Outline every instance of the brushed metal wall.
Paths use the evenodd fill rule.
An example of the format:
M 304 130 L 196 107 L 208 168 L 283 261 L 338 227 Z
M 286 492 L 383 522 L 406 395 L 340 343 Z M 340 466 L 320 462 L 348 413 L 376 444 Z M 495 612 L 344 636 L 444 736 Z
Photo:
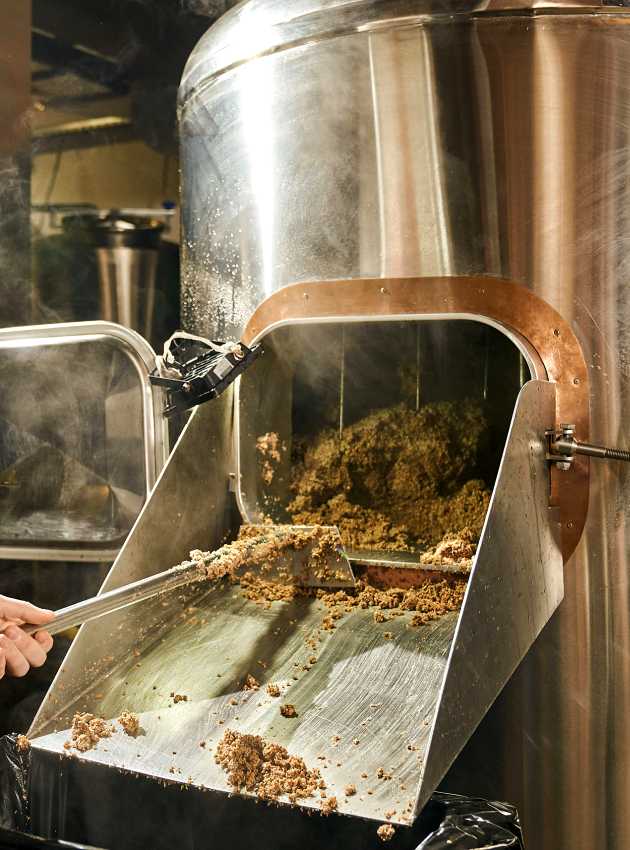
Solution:
M 188 330 L 222 336 L 238 335 L 255 307 L 270 293 L 289 282 L 360 276 L 499 275 L 524 284 L 558 310 L 578 335 L 590 373 L 592 440 L 622 446 L 630 444 L 630 237 L 630 19 L 623 10 L 431 16 L 410 14 L 410 3 L 355 3 L 348 15 L 331 18 L 316 37 L 304 23 L 284 27 L 285 49 L 256 51 L 256 19 L 243 16 L 203 39 L 191 59 L 181 92 L 184 216 L 184 317 Z M 630 845 L 630 621 L 629 565 L 630 475 L 621 465 L 591 463 L 590 509 L 582 541 L 565 567 L 565 601 L 458 762 L 448 781 L 462 791 L 504 797 L 519 805 L 529 847 L 544 850 L 626 850 Z M 223 73 L 219 60 L 230 26 L 258 59 L 242 57 Z

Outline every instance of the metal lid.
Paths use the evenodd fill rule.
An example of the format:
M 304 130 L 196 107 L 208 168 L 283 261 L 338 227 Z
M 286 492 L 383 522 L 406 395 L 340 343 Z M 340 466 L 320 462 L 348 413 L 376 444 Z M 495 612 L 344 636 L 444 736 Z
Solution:
M 214 77 L 244 62 L 282 49 L 305 44 L 317 39 L 380 28 L 402 26 L 445 15 L 488 12 L 599 9 L 608 4 L 591 0 L 248 0 L 239 4 L 224 15 L 203 36 L 191 54 L 184 70 L 179 92 L 180 109 L 200 85 L 210 82 Z M 620 7 L 624 0 L 617 0 Z
M 160 393 L 153 390 L 149 379 L 156 357 L 149 344 L 135 332 L 116 324 L 99 321 L 36 326 L 0 330 L 0 373 L 2 384 L 0 399 L 0 558 L 37 560 L 94 561 L 113 560 L 160 473 L 167 457 L 167 435 Z
M 68 215 L 63 218 L 62 225 L 65 232 L 84 242 L 96 247 L 124 247 L 141 248 L 157 250 L 160 244 L 161 235 L 164 228 L 164 223 L 147 217 L 135 216 L 113 210 L 107 213 L 84 213 Z

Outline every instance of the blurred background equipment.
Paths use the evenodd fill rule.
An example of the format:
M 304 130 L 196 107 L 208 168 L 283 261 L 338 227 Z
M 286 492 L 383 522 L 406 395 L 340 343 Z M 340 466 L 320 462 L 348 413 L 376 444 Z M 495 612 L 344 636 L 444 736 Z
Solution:
M 157 264 L 163 223 L 151 218 L 127 215 L 114 211 L 99 217 L 64 218 L 64 226 L 67 231 L 84 233 L 87 242 L 95 248 L 98 260 L 100 291 L 100 307 L 103 318 L 136 330 L 147 339 L 151 339 L 153 330 Z
M 185 60 L 208 24 L 233 4 L 228 0 L 107 0 L 6 0 L 0 15 L 0 327 L 111 319 L 141 330 L 157 351 L 180 325 L 178 165 L 176 122 L 176 92 Z M 19 350 L 5 339 L 0 354 L 3 388 L 0 434 L 0 508 L 5 559 L 0 574 L 0 592 L 20 596 L 54 608 L 97 592 L 108 565 L 88 558 L 113 557 L 151 483 L 144 449 L 139 443 L 141 382 L 123 345 L 98 341 L 88 349 L 76 338 L 63 347 L 58 339 Z M 0 697 L 0 730 L 26 730 L 70 640 L 58 635 L 53 659 L 26 680 L 4 680 Z M 110 230 L 133 231 L 134 247 L 96 247 L 83 231 L 63 225 L 64 216 L 110 219 Z M 126 437 L 112 432 L 110 413 L 123 398 L 131 402 L 119 420 L 131 429 Z M 68 500 L 72 503 L 73 518 L 60 522 Z M 57 402 L 46 380 L 54 377 L 59 394 Z M 170 425 L 173 438 L 182 423 Z M 124 489 L 133 499 L 120 499 Z M 83 357 L 92 371 L 81 368 Z M 106 260 L 99 266 L 98 251 Z M 79 413 L 85 401 L 84 421 Z
M 102 319 L 120 324 L 137 331 L 156 346 L 174 331 L 179 320 L 178 297 L 178 251 L 176 245 L 162 238 L 175 214 L 174 209 L 139 209 L 99 210 L 88 205 L 80 206 L 47 204 L 33 207 L 34 211 L 48 216 L 48 226 L 53 235 L 41 238 L 34 243 L 36 279 L 40 308 L 55 312 L 58 319 L 73 320 Z

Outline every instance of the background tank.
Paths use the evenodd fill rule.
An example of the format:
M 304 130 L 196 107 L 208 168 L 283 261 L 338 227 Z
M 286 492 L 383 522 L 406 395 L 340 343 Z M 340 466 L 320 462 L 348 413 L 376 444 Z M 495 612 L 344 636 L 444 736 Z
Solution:
M 590 374 L 592 439 L 606 444 L 630 444 L 629 315 L 627 222 L 630 216 L 630 32 L 625 9 L 548 3 L 545 8 L 471 7 L 396 0 L 346 2 L 252 0 L 229 13 L 202 39 L 188 62 L 180 93 L 183 196 L 183 318 L 188 330 L 220 338 L 240 334 L 251 312 L 266 297 L 287 283 L 353 277 L 494 275 L 520 282 L 559 311 L 579 337 Z M 630 798 L 630 679 L 629 560 L 626 530 L 630 513 L 630 478 L 623 466 L 592 464 L 589 515 L 579 546 L 565 566 L 565 600 L 446 780 L 454 790 L 511 799 L 520 807 L 529 846 L 543 850 L 625 850 L 630 841 L 625 805 Z

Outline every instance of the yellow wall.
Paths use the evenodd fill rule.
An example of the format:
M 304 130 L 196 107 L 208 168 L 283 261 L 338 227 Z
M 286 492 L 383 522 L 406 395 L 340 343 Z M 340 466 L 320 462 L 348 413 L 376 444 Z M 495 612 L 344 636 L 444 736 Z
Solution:
M 33 204 L 52 203 L 93 203 L 100 208 L 141 207 L 160 208 L 164 200 L 174 201 L 179 205 L 178 164 L 175 156 L 163 156 L 139 141 L 84 149 L 36 155 L 32 160 L 31 197 Z M 171 241 L 179 241 L 179 218 L 177 214 L 166 237 Z M 33 224 L 42 233 L 49 233 L 47 217 L 36 214 Z M 56 178 L 53 173 L 58 166 Z

